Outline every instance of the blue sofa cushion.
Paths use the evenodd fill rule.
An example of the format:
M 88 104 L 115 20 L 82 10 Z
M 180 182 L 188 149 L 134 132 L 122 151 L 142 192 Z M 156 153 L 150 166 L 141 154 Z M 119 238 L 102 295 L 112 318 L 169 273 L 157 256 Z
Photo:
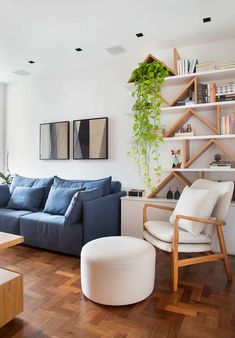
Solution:
M 15 210 L 4 208 L 0 208 L 0 231 L 15 234 L 20 235 L 20 228 L 19 221 L 20 217 L 27 214 L 31 214 L 31 212 L 26 210 Z
M 42 187 L 16 187 L 13 192 L 7 206 L 7 208 L 19 210 L 24 210 L 37 211 L 39 208 L 41 204 L 42 199 L 44 195 L 44 188 Z
M 112 177 L 110 176 L 105 178 L 94 180 L 68 180 L 57 177 L 54 178 L 54 184 L 55 186 L 66 187 L 74 188 L 75 187 L 85 187 L 86 190 L 95 189 L 93 188 L 103 187 L 103 196 L 111 194 L 111 183 Z
M 58 186 L 64 188 L 82 188 L 84 184 L 84 181 L 80 180 L 72 180 L 62 179 L 57 176 L 54 177 L 54 181 L 53 185 L 56 186 Z
M 56 215 L 64 215 L 74 195 L 79 191 L 84 190 L 84 188 L 64 188 L 57 186 L 52 186 L 50 190 L 49 195 L 47 199 L 45 207 L 43 211 L 43 212 Z
M 43 208 L 47 199 L 49 192 L 54 180 L 54 177 L 44 178 L 29 178 L 21 176 L 17 174 L 15 174 L 12 182 L 10 188 L 10 192 L 12 193 L 16 187 L 43 187 L 45 188 L 44 192 L 44 196 L 40 207 Z
M 52 215 L 45 213 L 41 212 L 37 212 L 26 215 L 20 218 L 20 232 L 23 237 L 24 235 L 24 243 L 28 245 L 34 246 L 45 249 L 74 255 L 79 255 L 82 247 L 82 242 L 83 238 L 82 233 L 82 224 L 80 223 L 72 226 L 64 224 L 65 216 L 57 215 Z
M 5 207 L 9 201 L 11 195 L 10 194 L 9 188 L 7 184 L 1 184 L 0 187 L 0 207 Z
M 83 202 L 89 201 L 95 199 L 103 197 L 103 187 L 100 187 L 95 189 L 77 192 L 74 196 L 65 214 L 65 219 L 66 223 L 70 224 L 74 224 L 81 221 L 82 219 Z
M 117 193 L 121 191 L 121 182 L 117 181 L 112 181 L 111 184 L 111 192 L 112 194 Z

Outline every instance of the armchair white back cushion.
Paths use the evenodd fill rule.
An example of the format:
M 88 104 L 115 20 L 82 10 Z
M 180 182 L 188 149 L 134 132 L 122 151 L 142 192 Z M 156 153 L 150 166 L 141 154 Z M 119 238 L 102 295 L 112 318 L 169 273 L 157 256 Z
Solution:
M 179 215 L 190 216 L 200 218 L 205 218 L 209 219 L 211 216 L 214 208 L 220 194 L 216 190 L 208 189 L 197 189 L 190 187 L 186 186 L 183 191 L 176 205 L 175 209 L 170 218 L 170 222 L 173 226 L 176 216 Z M 184 230 L 189 232 L 194 236 L 198 236 L 203 230 L 206 224 L 182 219 L 179 222 L 179 227 Z
M 234 186 L 234 182 L 230 181 L 225 182 L 221 182 L 204 179 L 198 179 L 193 183 L 191 187 L 195 189 L 211 189 L 215 191 L 219 196 L 214 208 L 211 216 L 217 219 L 217 220 L 221 220 L 224 221 L 228 212 L 233 192 Z M 214 225 L 209 225 L 208 223 L 205 227 L 203 232 L 207 235 L 207 236 L 212 237 L 212 233 L 213 231 Z

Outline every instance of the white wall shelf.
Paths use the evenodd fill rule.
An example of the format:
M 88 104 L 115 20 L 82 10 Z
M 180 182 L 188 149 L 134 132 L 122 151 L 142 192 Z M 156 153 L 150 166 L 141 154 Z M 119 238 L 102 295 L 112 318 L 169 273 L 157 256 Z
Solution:
M 220 168 L 216 167 L 218 168 L 174 168 L 176 169 L 170 168 L 163 168 L 163 171 L 166 172 L 173 172 L 171 171 L 178 172 L 235 172 L 235 168 L 230 168 L 222 167 L 224 168 L 218 167 Z
M 191 108 L 192 109 L 197 109 L 197 111 L 203 111 L 203 110 L 207 111 L 211 110 L 215 110 L 214 108 L 218 106 L 223 107 L 227 107 L 234 106 L 235 108 L 235 100 L 233 101 L 227 101 L 217 102 L 198 104 L 194 104 L 188 105 L 178 106 L 162 107 L 161 110 L 163 112 L 170 112 L 187 110 Z
M 166 77 L 164 83 L 164 84 L 168 86 L 175 85 L 182 85 L 189 82 L 194 77 L 196 76 L 199 82 L 204 81 L 216 81 L 228 79 L 233 78 L 235 77 L 235 68 L 231 68 L 229 69 L 217 69 L 209 71 L 204 72 L 192 73 L 194 74 L 181 75 Z
M 171 142 L 179 141 L 184 140 L 198 140 L 215 139 L 228 139 L 235 138 L 235 134 L 228 134 L 218 135 L 214 134 L 216 135 L 206 135 L 190 136 L 186 136 L 172 137 L 168 137 L 164 138 L 164 141 Z

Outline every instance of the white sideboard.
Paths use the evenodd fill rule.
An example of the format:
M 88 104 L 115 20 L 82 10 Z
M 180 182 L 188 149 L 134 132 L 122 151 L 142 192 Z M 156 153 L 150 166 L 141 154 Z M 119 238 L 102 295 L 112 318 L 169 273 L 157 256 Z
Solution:
M 167 206 L 174 207 L 177 201 L 173 200 L 169 200 L 157 198 L 131 197 L 127 196 L 122 198 L 121 199 L 121 234 L 124 236 L 131 236 L 139 238 L 143 238 L 143 207 L 145 203 L 158 204 L 169 205 Z M 235 203 L 231 203 L 228 214 L 226 220 L 226 226 L 223 227 L 224 234 L 227 247 L 229 255 L 235 255 Z M 170 212 L 161 210 L 153 209 L 148 209 L 148 219 L 169 220 Z M 216 240 L 215 247 L 215 251 L 219 251 L 219 246 Z

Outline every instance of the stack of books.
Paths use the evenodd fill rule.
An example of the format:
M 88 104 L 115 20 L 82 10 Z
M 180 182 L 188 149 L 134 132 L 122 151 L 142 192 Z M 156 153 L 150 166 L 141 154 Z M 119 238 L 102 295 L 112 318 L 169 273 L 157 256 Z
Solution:
M 219 168 L 223 169 L 225 168 L 227 169 L 231 169 L 232 167 L 232 163 L 230 162 L 223 161 L 219 162 L 211 162 L 210 164 L 210 168 L 214 168 L 221 169 Z
M 198 60 L 197 59 L 193 59 L 190 63 L 187 57 L 183 59 L 177 61 L 177 74 L 180 75 L 184 75 L 191 74 L 195 73 L 196 69 L 196 65 L 198 62 Z
M 216 69 L 215 68 L 215 63 L 214 61 L 210 61 L 206 63 L 201 63 L 196 65 L 196 72 L 204 72 L 212 70 Z
M 229 62 L 231 63 L 226 63 L 217 65 L 216 68 L 222 70 L 222 69 L 226 69 L 235 68 L 235 62 Z
M 235 100 L 235 83 L 233 82 L 223 85 L 221 85 L 217 86 L 216 95 L 216 101 L 219 102 L 224 101 L 228 101 Z
M 205 103 L 216 102 L 217 98 L 217 88 L 215 83 L 208 83 L 204 84 L 202 83 L 198 83 L 197 91 L 198 103 Z

